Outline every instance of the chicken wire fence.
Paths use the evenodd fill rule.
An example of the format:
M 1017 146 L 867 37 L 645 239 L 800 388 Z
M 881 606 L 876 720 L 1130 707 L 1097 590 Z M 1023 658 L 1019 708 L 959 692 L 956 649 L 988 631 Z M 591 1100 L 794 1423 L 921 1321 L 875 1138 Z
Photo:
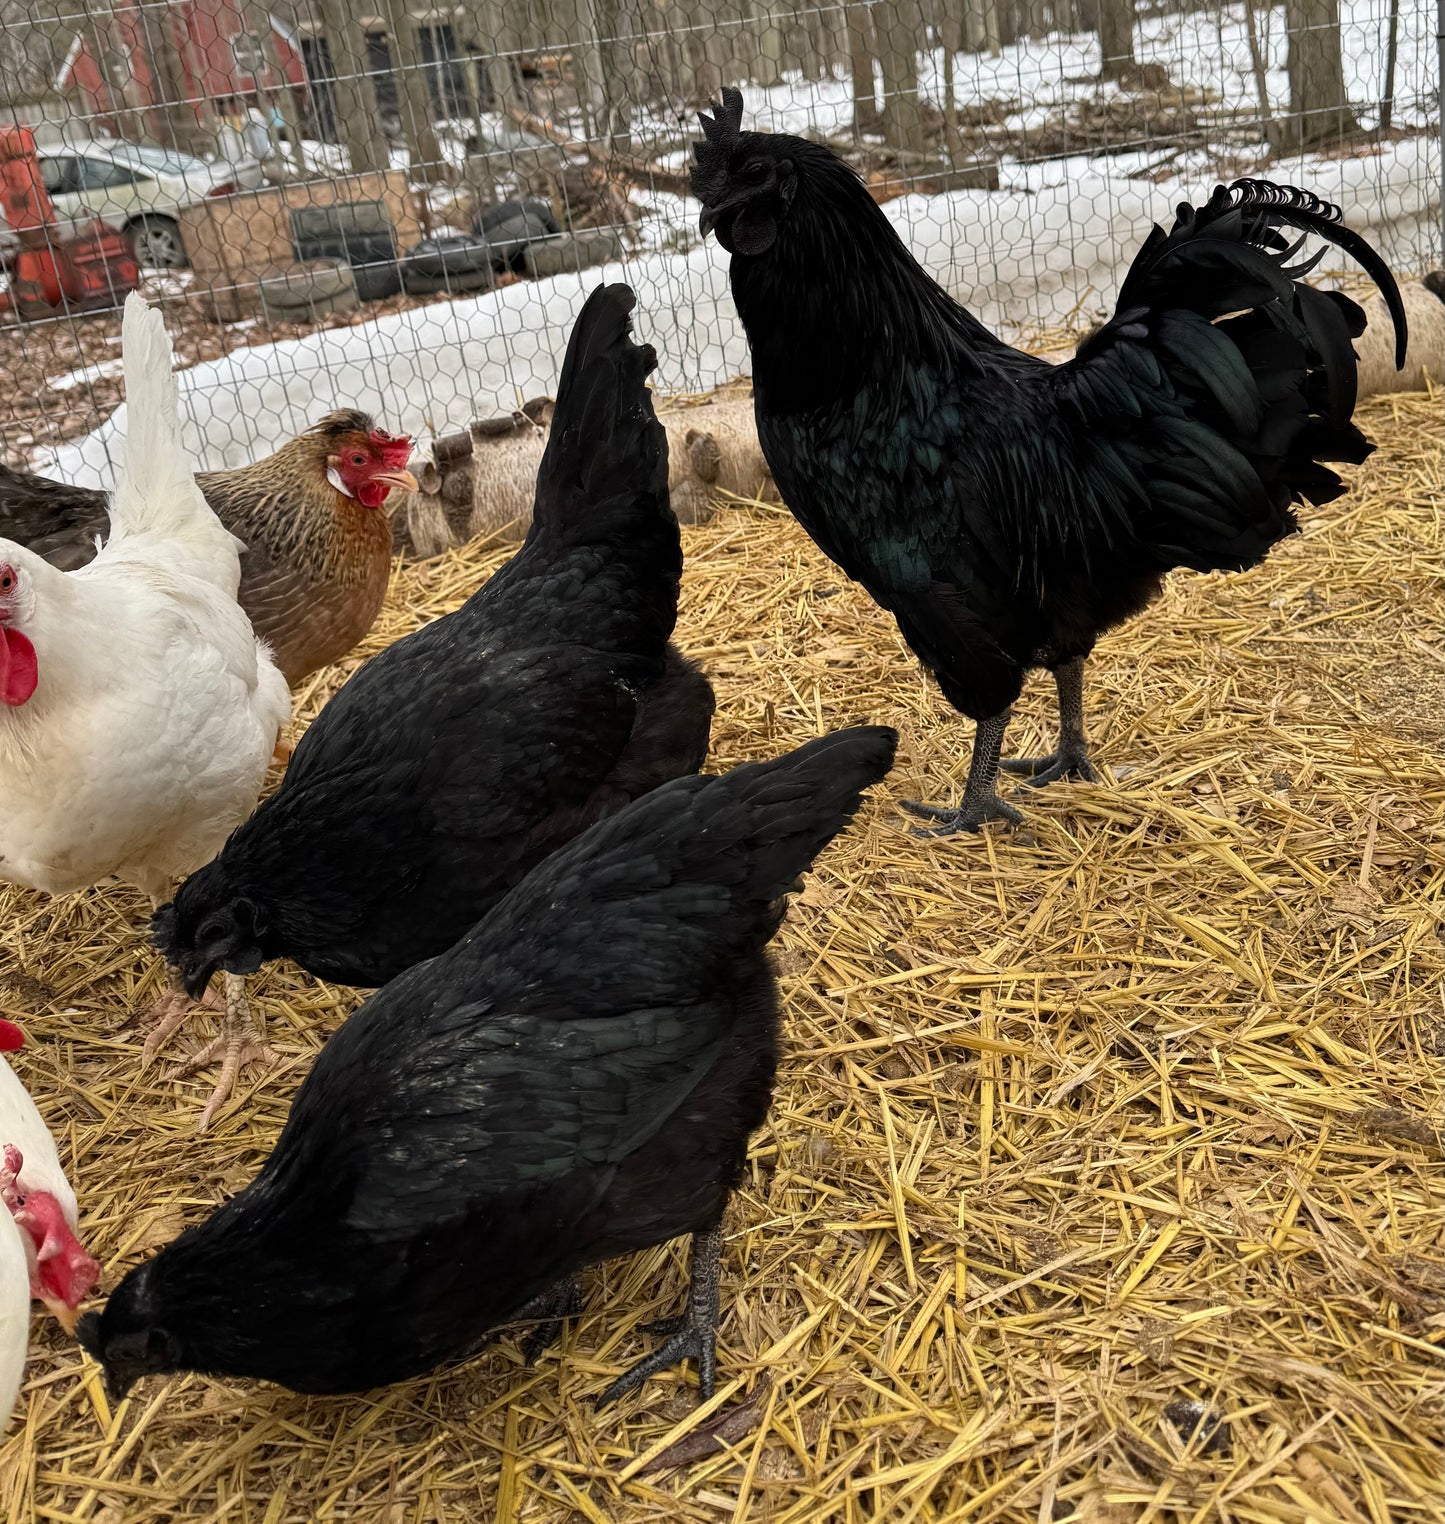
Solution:
M 252 461 L 335 406 L 363 407 L 387 427 L 440 436 L 551 390 L 581 293 L 606 273 L 638 288 L 638 331 L 658 347 L 663 389 L 702 391 L 748 370 L 747 348 L 727 290 L 726 255 L 701 241 L 685 172 L 698 109 L 726 82 L 744 89 L 745 125 L 826 138 L 856 166 L 927 270 L 1011 338 L 1102 317 L 1147 226 L 1221 178 L 1255 173 L 1306 185 L 1337 203 L 1403 275 L 1440 264 L 1439 58 L 1434 7 L 1425 0 L 1287 0 L 1287 4 L 1132 4 L 1130 0 L 879 0 L 781 7 L 758 0 L 542 0 L 418 8 L 392 0 L 352 9 L 342 0 L 132 0 L 83 8 L 73 0 L 5 0 L 0 80 L 5 119 L 31 129 L 5 135 L 7 293 L 0 344 L 6 384 L 0 427 L 6 457 L 91 485 L 110 485 L 119 431 L 119 320 L 111 308 L 136 259 L 143 291 L 164 302 L 180 356 L 190 442 L 207 468 Z

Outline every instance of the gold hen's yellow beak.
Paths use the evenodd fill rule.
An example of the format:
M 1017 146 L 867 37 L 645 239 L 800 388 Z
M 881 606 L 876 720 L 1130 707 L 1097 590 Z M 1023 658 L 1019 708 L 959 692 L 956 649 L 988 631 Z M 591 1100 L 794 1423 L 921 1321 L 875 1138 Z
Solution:
M 373 475 L 372 480 L 386 485 L 393 490 L 417 491 L 419 486 L 417 478 L 408 470 L 378 472 Z

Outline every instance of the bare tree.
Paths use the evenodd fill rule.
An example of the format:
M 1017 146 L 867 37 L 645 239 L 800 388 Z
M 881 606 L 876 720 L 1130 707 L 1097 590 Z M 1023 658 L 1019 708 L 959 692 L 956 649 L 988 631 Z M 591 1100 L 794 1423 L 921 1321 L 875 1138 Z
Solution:
M 1379 119 L 1380 134 L 1387 134 L 1392 130 L 1398 54 L 1399 0 L 1390 0 L 1389 19 L 1384 88 L 1382 94 Z M 1445 11 L 1442 11 L 1441 38 L 1445 46 Z
M 875 88 L 874 62 L 876 47 L 872 17 L 867 5 L 860 2 L 848 5 L 846 10 L 853 103 L 853 120 L 855 137 L 863 132 L 876 130 L 878 122 Z
M 410 153 L 412 178 L 428 182 L 441 178 L 444 168 L 433 117 L 432 104 L 424 69 L 416 21 L 408 14 L 404 0 L 385 0 L 384 8 L 403 129 Z
M 1136 66 L 1133 48 L 1134 6 L 1133 0 L 1098 0 L 1098 25 L 1101 53 L 1100 79 L 1117 80 L 1134 71 Z
M 919 153 L 924 151 L 924 128 L 917 67 L 918 10 L 915 0 L 880 0 L 875 9 L 884 92 L 883 124 L 885 140 L 896 147 Z
M 338 128 L 349 155 L 352 170 L 357 173 L 384 170 L 388 165 L 387 143 L 382 130 L 374 85 L 367 70 L 365 39 L 354 8 L 344 0 L 317 0 L 333 73 L 331 88 Z
M 1296 150 L 1332 142 L 1360 131 L 1348 97 L 1343 68 L 1339 0 L 1285 0 L 1288 35 L 1288 73 L 1290 92 L 1290 114 L 1281 134 L 1283 143 Z

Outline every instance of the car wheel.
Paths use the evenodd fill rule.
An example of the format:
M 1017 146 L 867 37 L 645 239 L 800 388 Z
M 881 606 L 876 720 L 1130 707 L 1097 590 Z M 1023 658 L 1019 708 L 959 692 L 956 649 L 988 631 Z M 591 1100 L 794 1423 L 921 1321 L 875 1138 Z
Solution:
M 182 268 L 189 264 L 178 224 L 171 219 L 163 217 L 147 217 L 131 225 L 128 229 L 137 261 L 143 267 L 166 270 Z

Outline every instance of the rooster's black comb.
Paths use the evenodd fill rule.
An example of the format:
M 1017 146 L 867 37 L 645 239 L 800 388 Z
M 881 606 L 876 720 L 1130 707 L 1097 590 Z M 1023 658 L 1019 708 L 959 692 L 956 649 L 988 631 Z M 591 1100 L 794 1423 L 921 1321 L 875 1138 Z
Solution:
M 741 91 L 727 86 L 722 90 L 722 104 L 713 106 L 712 115 L 700 111 L 699 118 L 704 137 L 693 145 L 694 165 L 691 171 L 692 188 L 695 195 L 706 205 L 722 196 L 726 189 L 728 164 L 731 152 L 740 134 L 743 105 Z
M 722 105 L 713 104 L 713 115 L 709 116 L 707 112 L 700 112 L 699 117 L 705 137 L 709 142 L 729 142 L 736 138 L 741 128 L 743 99 L 740 91 L 732 87 L 724 87 L 722 91 Z

